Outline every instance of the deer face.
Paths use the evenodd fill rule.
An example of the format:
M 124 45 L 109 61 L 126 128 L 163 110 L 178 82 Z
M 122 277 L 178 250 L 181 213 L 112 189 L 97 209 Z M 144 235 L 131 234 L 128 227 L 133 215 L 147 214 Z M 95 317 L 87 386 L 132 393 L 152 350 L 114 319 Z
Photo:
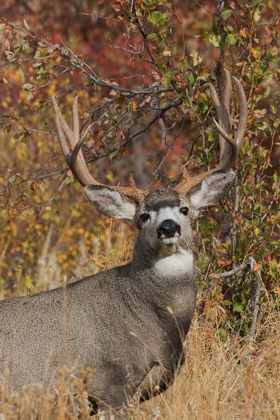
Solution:
M 186 248 L 191 247 L 192 239 L 192 234 L 190 222 L 192 217 L 193 210 L 190 206 L 189 200 L 182 196 L 175 190 L 158 189 L 148 195 L 138 207 L 134 219 L 134 224 L 139 228 L 141 240 L 152 250 L 164 255 L 169 255 L 178 251 L 181 247 Z
M 197 216 L 203 207 L 214 204 L 226 194 L 234 182 L 236 172 L 232 169 L 217 171 L 203 179 L 203 181 L 184 196 L 174 189 L 159 189 L 150 193 L 142 200 L 138 203 L 120 192 L 106 187 L 93 185 L 85 187 L 85 191 L 89 199 L 101 213 L 113 218 L 127 219 L 140 230 L 139 238 L 146 248 L 162 257 L 174 254 L 178 252 L 182 249 L 191 251 L 192 245 L 192 237 L 191 220 Z

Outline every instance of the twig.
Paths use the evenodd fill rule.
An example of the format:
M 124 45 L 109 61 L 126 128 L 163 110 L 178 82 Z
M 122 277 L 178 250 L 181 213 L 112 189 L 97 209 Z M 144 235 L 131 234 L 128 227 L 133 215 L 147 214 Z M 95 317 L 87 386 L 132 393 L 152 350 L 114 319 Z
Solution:
M 67 176 L 63 181 L 58 189 L 54 195 L 44 206 L 39 213 L 37 217 L 37 218 L 41 216 L 41 214 L 45 211 L 48 206 L 52 204 L 52 203 L 56 198 L 58 194 L 59 194 L 66 183 L 68 181 L 69 177 Z
M 225 278 L 233 276 L 238 273 L 238 272 L 243 270 L 251 263 L 250 259 L 248 259 L 240 265 L 236 267 L 229 271 L 224 272 L 219 274 L 215 274 L 213 273 L 209 274 L 209 277 L 216 278 Z
M 252 273 L 254 273 L 254 277 L 251 283 L 251 296 L 252 318 L 252 322 L 249 336 L 248 337 L 247 343 L 250 351 L 254 340 L 256 329 L 258 314 L 260 308 L 258 302 L 260 297 L 262 282 L 261 272 L 260 269 L 255 269 L 257 263 L 251 255 L 248 259 L 238 266 L 229 271 L 221 273 L 212 273 L 205 275 L 196 267 L 197 272 L 202 276 L 210 278 L 209 286 L 207 294 L 204 298 L 202 303 L 200 306 L 203 312 L 204 307 L 208 296 L 211 291 L 213 279 L 221 279 L 233 276 L 239 272 L 245 269 L 248 265 Z M 251 356 L 249 353 L 249 360 L 251 360 Z
M 29 181 L 36 180 L 38 180 L 48 178 L 57 175 L 61 175 L 67 172 L 70 169 L 64 169 L 66 170 L 57 171 L 55 172 L 42 175 L 29 177 L 30 178 L 25 178 L 18 182 L 14 183 L 12 183 L 8 182 L 8 183 L 0 192 L 0 196 L 2 195 L 8 190 L 12 187 L 17 186 L 18 186 Z

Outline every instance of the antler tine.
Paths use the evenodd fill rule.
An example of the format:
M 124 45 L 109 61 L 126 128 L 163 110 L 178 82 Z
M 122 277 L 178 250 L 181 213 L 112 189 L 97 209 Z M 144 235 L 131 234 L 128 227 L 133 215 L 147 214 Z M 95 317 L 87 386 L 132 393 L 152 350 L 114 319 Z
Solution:
M 244 135 L 246 127 L 248 114 L 246 96 L 244 90 L 240 81 L 235 77 L 233 77 L 237 90 L 239 102 L 239 121 L 237 129 L 234 140 L 230 137 L 229 132 L 223 129 L 223 127 L 214 120 L 214 122 L 220 134 L 219 138 L 222 136 L 227 142 L 228 145 L 231 145 L 231 149 L 229 154 L 221 154 L 219 165 L 218 164 L 219 169 L 226 167 L 233 167 L 235 164 L 238 156 L 238 152 L 243 144 L 244 139 Z
M 212 100 L 218 115 L 218 123 L 214 118 L 214 122 L 219 131 L 220 153 L 220 159 L 217 167 L 193 177 L 183 173 L 183 179 L 175 188 L 180 194 L 185 194 L 201 182 L 205 177 L 218 170 L 233 167 L 235 164 L 238 156 L 238 152 L 242 146 L 248 116 L 247 107 L 246 96 L 240 81 L 236 77 L 233 78 L 237 89 L 239 101 L 239 121 L 234 140 L 229 134 L 231 125 L 230 120 L 230 101 L 232 90 L 232 86 L 230 74 L 228 70 L 225 70 L 225 92 L 223 101 L 221 102 L 213 85 L 209 85 Z
M 78 95 L 74 98 L 72 110 L 73 120 L 73 132 L 71 138 L 71 148 L 72 150 L 70 158 L 69 166 L 78 180 L 83 186 L 90 185 L 102 185 L 93 178 L 89 172 L 82 152 L 81 148 L 88 132 L 91 126 L 88 126 L 86 130 L 80 138 L 79 124 L 78 103 Z
M 73 104 L 73 132 L 69 127 L 62 115 L 54 96 L 52 96 L 51 101 L 54 109 L 56 126 L 57 128 L 59 142 L 65 158 L 66 162 L 76 178 L 82 186 L 96 185 L 105 186 L 105 185 L 98 182 L 92 177 L 88 170 L 81 148 L 85 138 L 91 126 L 88 126 L 86 130 L 80 138 L 79 126 L 78 103 L 78 96 L 75 97 Z M 144 191 L 136 188 L 133 178 L 130 176 L 129 187 L 121 187 L 117 186 L 108 188 L 114 189 L 137 201 L 141 201 L 148 193 L 148 191 Z
M 55 114 L 55 119 L 58 135 L 59 142 L 64 155 L 66 161 L 69 167 L 79 182 L 84 186 L 93 184 L 94 185 L 100 185 L 90 174 L 88 170 L 82 153 L 80 149 L 83 143 L 85 136 L 83 136 L 80 140 L 79 136 L 78 103 L 78 95 L 75 99 L 73 105 L 73 125 L 74 127 L 73 131 L 71 130 L 63 117 L 61 112 L 58 106 L 54 96 L 53 95 L 51 99 Z
M 218 95 L 213 85 L 209 85 L 212 99 L 213 102 L 217 111 L 219 124 L 222 130 L 221 130 L 219 135 L 220 151 L 219 168 L 227 167 L 229 159 L 235 154 L 235 144 L 229 140 L 229 133 L 231 124 L 230 119 L 230 101 L 232 90 L 232 86 L 231 79 L 229 71 L 225 70 L 225 93 L 224 97 L 223 102 L 220 102 Z
M 238 151 L 241 149 L 244 139 L 244 134 L 246 129 L 248 114 L 248 110 L 246 96 L 244 90 L 240 81 L 235 77 L 233 77 L 237 89 L 239 101 L 239 121 L 235 137 L 235 140 L 237 145 Z
M 79 141 L 80 137 L 79 128 L 79 123 L 78 104 L 78 94 L 74 99 L 72 108 L 73 126 L 73 143 L 72 147 L 76 147 L 75 146 Z
M 52 96 L 51 99 L 52 104 L 55 114 L 55 120 L 58 136 L 59 142 L 66 161 L 68 164 L 68 162 L 70 151 L 62 126 L 60 119 L 61 117 L 61 113 L 54 96 Z
M 230 72 L 226 69 L 224 69 L 225 75 L 225 90 L 224 99 L 223 101 L 229 116 L 230 116 L 230 104 L 232 89 L 231 77 Z

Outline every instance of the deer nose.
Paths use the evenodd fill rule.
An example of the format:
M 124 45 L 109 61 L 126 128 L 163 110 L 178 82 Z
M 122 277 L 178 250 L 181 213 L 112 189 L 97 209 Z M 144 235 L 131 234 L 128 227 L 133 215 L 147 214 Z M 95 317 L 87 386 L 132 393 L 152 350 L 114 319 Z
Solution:
M 166 219 L 168 220 L 164 220 L 159 226 L 157 230 L 157 234 L 158 238 L 167 238 L 181 235 L 181 227 L 174 221 L 170 219 Z

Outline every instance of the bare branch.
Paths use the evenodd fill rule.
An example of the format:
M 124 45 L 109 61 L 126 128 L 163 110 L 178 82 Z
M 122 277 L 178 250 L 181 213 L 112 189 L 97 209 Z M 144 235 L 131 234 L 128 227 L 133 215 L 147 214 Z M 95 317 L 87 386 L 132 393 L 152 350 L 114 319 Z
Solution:
M 52 205 L 53 201 L 55 200 L 57 196 L 61 191 L 68 180 L 68 176 L 67 178 L 65 178 L 58 189 L 54 195 L 44 206 L 39 213 L 37 217 L 38 219 L 46 209 L 48 206 Z
M 251 284 L 251 295 L 252 317 L 252 321 L 250 333 L 247 341 L 250 352 L 255 337 L 257 321 L 259 310 L 259 301 L 261 290 L 262 283 L 262 279 L 261 272 L 259 268 L 256 269 L 257 262 L 255 260 L 251 255 L 248 259 L 238 266 L 229 271 L 221 273 L 212 273 L 205 275 L 196 267 L 197 272 L 202 276 L 210 278 L 211 282 L 207 295 L 208 296 L 212 286 L 212 280 L 217 278 L 217 280 L 226 278 L 231 277 L 235 275 L 249 266 L 251 271 L 255 276 Z M 249 361 L 251 359 L 249 353 Z

